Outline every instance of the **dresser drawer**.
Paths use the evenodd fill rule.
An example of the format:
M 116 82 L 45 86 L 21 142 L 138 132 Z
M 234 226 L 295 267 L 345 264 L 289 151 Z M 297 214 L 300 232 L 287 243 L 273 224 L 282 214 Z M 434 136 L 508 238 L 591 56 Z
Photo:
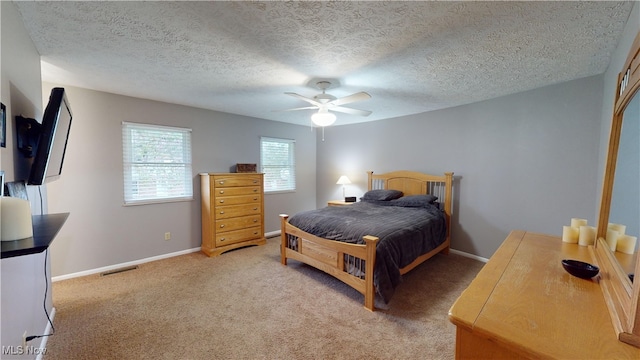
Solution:
M 248 216 L 217 220 L 215 223 L 218 233 L 228 232 L 241 229 L 245 229 L 249 227 L 261 225 L 262 218 L 260 214 L 256 215 Z
M 219 206 L 228 205 L 251 204 L 255 204 L 253 203 L 260 204 L 262 201 L 262 197 L 258 194 L 254 194 L 252 195 L 232 196 L 216 197 L 214 205 Z
M 248 186 L 257 185 L 257 186 L 261 185 L 261 176 L 216 176 L 214 181 L 216 188 L 221 187 L 229 187 Z
M 224 187 L 216 188 L 214 194 L 215 197 L 224 196 L 246 195 L 253 194 L 262 194 L 261 186 L 246 186 L 244 187 Z
M 262 208 L 260 203 L 256 203 L 254 204 L 231 205 L 225 206 L 216 206 L 215 211 L 216 219 L 224 219 L 233 217 L 253 215 L 257 214 L 261 214 Z
M 262 237 L 261 231 L 261 227 L 259 226 L 245 229 L 227 232 L 221 233 L 216 234 L 216 246 L 222 246 L 240 242 L 245 241 L 251 239 L 258 238 Z

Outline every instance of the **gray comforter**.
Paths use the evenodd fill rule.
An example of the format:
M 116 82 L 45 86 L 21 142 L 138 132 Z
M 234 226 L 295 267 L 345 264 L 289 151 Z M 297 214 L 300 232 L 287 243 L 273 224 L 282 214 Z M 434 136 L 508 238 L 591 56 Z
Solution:
M 417 207 L 390 206 L 391 202 L 359 202 L 348 206 L 328 207 L 299 213 L 289 218 L 291 224 L 304 231 L 323 238 L 352 243 L 364 243 L 363 236 L 368 235 L 378 236 L 379 240 L 376 250 L 376 261 L 374 271 L 374 283 L 377 293 L 381 296 L 385 303 L 389 302 L 397 286 L 401 281 L 400 269 L 408 265 L 418 257 L 430 251 L 445 241 L 447 229 L 445 215 L 436 205 Z

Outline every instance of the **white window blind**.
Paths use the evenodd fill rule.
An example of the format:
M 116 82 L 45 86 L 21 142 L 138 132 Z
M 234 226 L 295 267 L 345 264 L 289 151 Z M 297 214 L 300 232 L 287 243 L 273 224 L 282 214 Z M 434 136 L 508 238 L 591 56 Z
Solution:
M 191 148 L 191 129 L 123 122 L 122 130 L 123 140 L 124 200 L 127 205 L 169 201 L 190 200 L 193 196 Z
M 264 173 L 264 192 L 293 191 L 296 189 L 295 171 L 294 140 L 261 137 L 261 172 Z

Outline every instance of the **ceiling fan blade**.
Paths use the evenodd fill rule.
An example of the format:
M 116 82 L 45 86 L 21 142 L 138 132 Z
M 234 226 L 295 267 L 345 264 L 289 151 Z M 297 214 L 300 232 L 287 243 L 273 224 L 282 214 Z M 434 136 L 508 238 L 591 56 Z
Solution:
M 285 94 L 295 97 L 296 97 L 304 101 L 316 106 L 320 106 L 322 105 L 321 103 L 316 101 L 313 99 L 306 97 L 303 96 L 296 93 L 289 92 L 285 92 Z
M 272 110 L 275 112 L 280 112 L 295 111 L 299 110 L 318 109 L 318 107 L 316 106 L 310 106 L 306 107 L 303 107 L 295 108 L 280 110 Z
M 371 97 L 368 93 L 364 92 L 359 92 L 354 94 L 331 101 L 329 103 L 337 106 L 355 102 L 370 99 Z
M 371 111 L 362 110 L 344 107 L 337 106 L 329 108 L 329 110 L 334 111 L 345 113 L 353 115 L 366 116 L 370 115 L 373 112 Z

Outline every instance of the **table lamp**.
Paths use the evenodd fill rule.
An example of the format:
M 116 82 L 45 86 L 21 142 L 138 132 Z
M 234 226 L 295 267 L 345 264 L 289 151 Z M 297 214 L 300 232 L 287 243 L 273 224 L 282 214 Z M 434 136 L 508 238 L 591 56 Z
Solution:
M 346 198 L 345 193 L 345 185 L 347 184 L 351 184 L 351 182 L 347 176 L 343 175 L 342 174 L 336 183 L 336 184 L 343 185 L 343 198 L 347 199 Z

